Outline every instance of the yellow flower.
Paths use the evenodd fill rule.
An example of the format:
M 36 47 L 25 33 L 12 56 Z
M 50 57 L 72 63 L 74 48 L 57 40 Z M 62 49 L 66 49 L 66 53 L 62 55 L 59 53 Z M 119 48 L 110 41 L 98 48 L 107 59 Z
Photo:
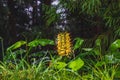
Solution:
M 66 32 L 61 32 L 63 33 L 59 33 L 57 36 L 57 51 L 60 56 L 66 56 L 70 55 L 70 54 L 72 51 L 71 46 L 71 42 L 70 33 Z

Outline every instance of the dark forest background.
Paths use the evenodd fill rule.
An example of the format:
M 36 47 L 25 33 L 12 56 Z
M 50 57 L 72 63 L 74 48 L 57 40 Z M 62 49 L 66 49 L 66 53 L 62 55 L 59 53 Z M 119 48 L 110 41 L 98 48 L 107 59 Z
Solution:
M 45 38 L 54 39 L 57 33 L 61 32 L 62 31 L 67 31 L 71 33 L 72 38 L 79 37 L 83 38 L 84 39 L 96 39 L 98 35 L 104 35 L 108 38 L 106 39 L 109 40 L 113 41 L 113 39 L 118 38 L 120 33 L 120 2 L 119 0 L 0 0 L 0 37 L 3 39 L 5 47 L 6 47 L 14 43 L 19 40 L 25 40 L 30 41 L 36 38 Z M 59 4 L 56 4 L 58 3 L 59 1 Z M 57 11 L 58 9 L 58 13 Z

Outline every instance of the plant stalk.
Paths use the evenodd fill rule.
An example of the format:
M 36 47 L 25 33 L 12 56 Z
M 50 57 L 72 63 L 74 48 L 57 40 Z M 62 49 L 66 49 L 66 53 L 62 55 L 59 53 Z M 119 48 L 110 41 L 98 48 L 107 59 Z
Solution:
M 4 48 L 3 39 L 4 38 L 0 37 L 1 42 L 2 54 L 2 59 L 4 62 Z

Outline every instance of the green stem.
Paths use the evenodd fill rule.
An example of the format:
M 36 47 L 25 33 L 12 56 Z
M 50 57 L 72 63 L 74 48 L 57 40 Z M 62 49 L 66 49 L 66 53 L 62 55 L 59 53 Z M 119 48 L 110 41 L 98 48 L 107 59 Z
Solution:
M 4 48 L 3 39 L 4 38 L 0 37 L 1 41 L 2 53 L 2 58 L 4 62 Z

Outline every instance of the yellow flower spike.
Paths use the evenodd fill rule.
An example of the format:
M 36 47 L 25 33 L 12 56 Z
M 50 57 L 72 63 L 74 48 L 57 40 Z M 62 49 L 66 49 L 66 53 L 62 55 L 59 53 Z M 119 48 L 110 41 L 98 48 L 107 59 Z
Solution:
M 66 55 L 70 55 L 68 54 L 71 53 L 71 45 L 70 34 L 68 33 L 66 33 L 65 37 L 66 35 Z
M 72 53 L 71 44 L 70 33 L 66 32 L 61 32 L 63 33 L 59 33 L 57 36 L 57 51 L 60 56 L 66 56 L 70 55 L 71 51 Z

